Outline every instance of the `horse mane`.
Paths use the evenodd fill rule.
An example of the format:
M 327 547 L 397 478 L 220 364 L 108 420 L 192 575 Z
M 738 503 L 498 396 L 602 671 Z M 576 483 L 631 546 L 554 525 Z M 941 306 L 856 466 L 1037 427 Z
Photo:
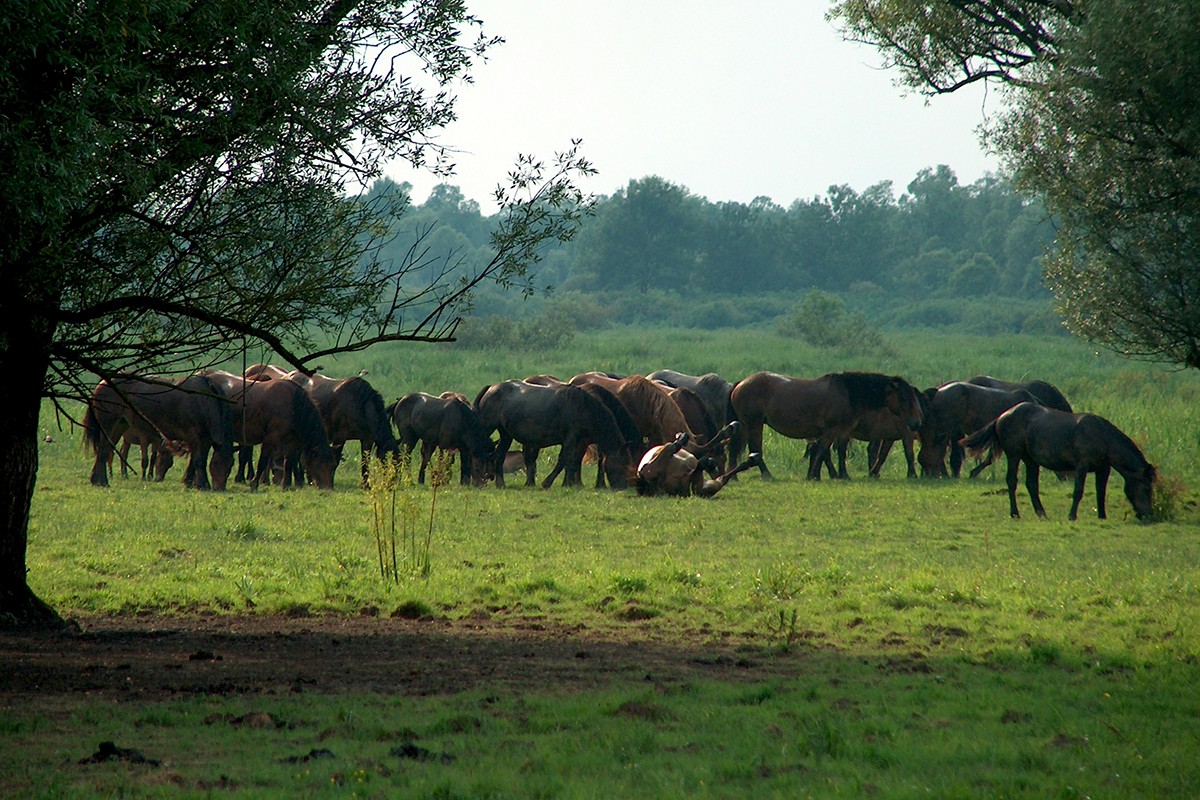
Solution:
M 323 420 L 315 404 L 304 389 L 297 384 L 285 381 L 279 381 L 279 385 L 291 384 L 293 420 L 305 451 L 316 450 L 329 453 L 331 459 L 332 455 Z
M 692 433 L 680 408 L 664 389 L 642 376 L 632 376 L 624 380 L 616 395 L 624 402 L 627 396 L 644 407 L 648 407 L 658 431 L 659 438 L 665 441 L 672 439 L 677 432 L 685 432 Z
M 629 461 L 630 455 L 623 436 L 614 416 L 603 401 L 593 394 L 577 386 L 563 386 L 557 390 L 574 411 L 578 413 L 587 421 L 589 430 L 593 436 L 597 445 L 606 457 L 610 456 Z
M 354 376 L 343 380 L 334 390 L 339 394 L 349 394 L 356 406 L 363 412 L 367 426 L 378 451 L 396 452 L 398 446 L 392 430 L 381 394 L 361 376 Z
M 584 390 L 601 401 L 613 416 L 620 432 L 632 454 L 635 449 L 641 449 L 643 442 L 642 434 L 628 410 L 613 393 L 601 386 L 589 383 L 582 386 Z
M 853 371 L 827 374 L 825 378 L 845 388 L 852 408 L 859 410 L 880 408 L 885 405 L 888 387 L 894 381 L 903 381 L 903 379 L 878 373 Z
M 464 438 L 469 442 L 472 449 L 479 449 L 481 453 L 486 453 L 494 450 L 495 443 L 491 439 L 476 410 L 467 402 L 458 397 L 443 398 L 447 403 L 448 408 L 453 408 L 459 415 L 464 431 Z

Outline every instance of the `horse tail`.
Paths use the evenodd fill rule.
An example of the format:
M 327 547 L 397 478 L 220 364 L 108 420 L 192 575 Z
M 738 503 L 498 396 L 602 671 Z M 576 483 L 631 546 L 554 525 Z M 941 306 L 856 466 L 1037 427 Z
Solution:
M 205 386 L 206 392 L 212 395 L 207 404 L 212 415 L 209 419 L 210 429 L 213 446 L 221 458 L 232 463 L 234 456 L 233 442 L 234 432 L 233 402 L 217 380 L 207 375 L 199 375 Z
M 400 401 L 398 397 L 395 401 L 385 406 L 385 413 L 388 419 L 394 422 L 395 412 Z
M 967 436 L 960 439 L 959 444 L 969 451 L 973 458 L 980 458 L 986 456 L 986 460 L 994 460 L 999 441 L 997 427 L 997 421 L 993 420 L 982 428 Z
M 477 411 L 479 410 L 480 404 L 485 394 L 492 388 L 492 383 L 484 386 L 477 394 L 471 404 L 473 408 Z
M 83 440 L 85 447 L 89 448 L 93 453 L 99 455 L 102 451 L 103 445 L 106 438 L 95 409 L 96 401 L 94 396 L 86 409 L 83 421 L 84 436 Z

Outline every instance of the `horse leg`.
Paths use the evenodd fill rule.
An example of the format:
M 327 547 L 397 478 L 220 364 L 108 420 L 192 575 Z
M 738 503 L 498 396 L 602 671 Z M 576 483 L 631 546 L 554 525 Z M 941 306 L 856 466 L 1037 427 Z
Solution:
M 504 488 L 505 484 L 504 473 L 505 462 L 508 452 L 513 440 L 502 431 L 501 431 L 495 447 L 494 456 L 494 477 L 497 488 Z
M 540 454 L 540 448 L 525 446 L 523 449 L 523 459 L 526 471 L 526 477 L 525 486 L 533 488 L 536 484 L 536 467 L 538 455 Z
M 567 466 L 567 447 L 565 445 L 560 448 L 559 456 L 553 469 L 545 479 L 542 484 L 542 489 L 547 489 L 551 487 L 558 476 Z M 567 485 L 566 479 L 563 485 Z
M 1006 483 L 1010 501 L 1010 516 L 1014 518 L 1020 518 L 1016 497 L 1020 459 L 1010 455 L 1007 459 Z
M 848 437 L 837 441 L 838 465 L 837 479 L 849 479 L 848 473 L 846 467 L 846 458 L 850 442 Z M 836 477 L 832 475 L 831 478 Z
M 762 451 L 763 429 L 763 422 L 759 420 L 754 422 L 744 422 L 744 426 L 746 443 L 752 453 L 756 453 L 760 455 L 758 466 L 759 466 L 761 476 L 765 479 L 774 479 L 772 474 L 761 457 Z
M 1038 517 L 1046 518 L 1046 513 L 1040 499 L 1039 484 L 1040 466 L 1031 459 L 1025 462 L 1026 470 L 1026 488 L 1030 495 L 1033 507 Z
M 725 473 L 710 480 L 701 480 L 698 484 L 693 480 L 693 494 L 700 497 L 712 497 L 731 480 L 735 479 L 737 475 L 746 470 L 758 465 L 761 460 L 760 454 L 751 453 L 750 457 L 744 462 Z M 693 474 L 699 474 L 700 470 Z
M 1099 519 L 1106 519 L 1106 493 L 1108 480 L 1110 476 L 1111 467 L 1104 466 L 1097 469 L 1095 474 L 1097 507 Z
M 436 442 L 430 440 L 422 441 L 421 458 L 418 474 L 418 484 L 425 484 L 427 467 L 436 448 Z
M 993 464 L 995 455 L 993 451 L 989 451 L 988 455 L 969 472 L 969 479 L 974 479 L 985 469 Z
M 268 446 L 264 443 L 260 448 L 259 460 L 253 475 L 248 481 L 248 485 L 251 491 L 256 491 L 270 467 L 272 455 Z
M 950 444 L 950 452 L 949 457 L 952 476 L 956 479 L 960 477 L 961 469 L 964 460 L 965 454 L 964 448 L 958 444 L 957 439 L 961 437 L 951 437 Z

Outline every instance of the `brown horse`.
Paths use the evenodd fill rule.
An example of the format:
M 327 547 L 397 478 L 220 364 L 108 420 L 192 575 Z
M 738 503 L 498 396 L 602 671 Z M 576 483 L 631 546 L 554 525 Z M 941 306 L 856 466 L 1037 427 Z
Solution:
M 748 460 L 728 472 L 720 473 L 716 468 L 714 459 L 708 457 L 701 459 L 684 449 L 687 438 L 687 433 L 680 433 L 672 443 L 651 447 L 640 461 L 637 469 L 636 486 L 639 495 L 648 496 L 658 495 L 712 497 L 737 474 L 759 464 L 760 459 L 757 453 L 752 453 Z M 720 433 L 724 439 L 733 433 L 728 427 L 736 428 L 738 423 L 734 422 Z
M 960 475 L 964 452 L 956 443 L 963 437 L 977 430 L 1011 407 L 1025 401 L 1038 402 L 1035 396 L 1024 390 L 1009 390 L 987 387 L 965 382 L 952 382 L 925 392 L 926 404 L 925 420 L 919 431 L 921 447 L 918 459 L 925 477 L 947 477 L 946 456 L 949 450 L 951 474 L 956 478 Z M 992 462 L 986 459 L 970 471 L 970 477 L 974 478 Z
M 1108 420 L 1092 414 L 1074 414 L 1046 408 L 1034 402 L 1024 402 L 1004 412 L 995 420 L 961 440 L 964 447 L 976 452 L 988 451 L 993 456 L 998 449 L 1007 456 L 1007 483 L 1011 517 L 1019 517 L 1016 494 L 1019 465 L 1024 462 L 1026 469 L 1026 485 L 1035 513 L 1042 518 L 1046 516 L 1039 494 L 1038 477 L 1041 466 L 1059 472 L 1075 472 L 1075 483 L 1069 519 L 1076 520 L 1088 473 L 1094 473 L 1098 518 L 1106 519 L 1106 489 L 1111 470 L 1116 469 L 1125 480 L 1125 493 L 1139 520 L 1152 517 L 1152 492 L 1157 473 L 1133 441 Z
M 863 415 L 849 437 L 838 441 L 835 448 L 838 456 L 838 466 L 835 472 L 831 454 L 828 450 L 823 462 L 830 476 L 842 479 L 847 479 L 846 458 L 850 439 L 867 442 L 868 477 L 878 478 L 894 442 L 898 441 L 902 443 L 907 463 L 907 478 L 917 478 L 917 472 L 915 467 L 914 444 L 916 433 L 900 417 L 886 409 L 877 409 Z M 924 396 L 918 393 L 919 400 Z
M 248 485 L 254 490 L 273 471 L 276 483 L 285 487 L 291 485 L 293 474 L 292 465 L 299 465 L 308 477 L 318 488 L 331 489 L 336 458 L 328 442 L 319 412 L 305 390 L 295 382 L 286 379 L 250 380 L 227 372 L 214 370 L 204 373 L 221 383 L 233 407 L 232 418 L 235 440 L 245 447 L 261 445 L 258 465 Z
M 435 449 L 458 449 L 460 456 L 460 483 L 483 486 L 491 476 L 494 446 L 474 409 L 457 393 L 443 393 L 450 396 L 435 397 L 421 392 L 412 392 L 400 398 L 386 409 L 399 434 L 399 440 L 409 456 L 417 443 L 421 441 L 421 458 L 418 476 L 418 483 L 424 483 L 427 466 Z
M 499 430 L 500 437 L 495 449 L 494 473 L 497 486 L 504 487 L 504 461 L 511 443 L 515 440 L 523 445 L 527 486 L 535 486 L 537 457 L 541 448 L 560 445 L 559 466 L 565 470 L 564 485 L 581 484 L 582 458 L 588 444 L 595 443 L 603 456 L 602 468 L 612 489 L 627 488 L 631 464 L 627 446 L 616 421 L 604 403 L 591 393 L 577 386 L 544 386 L 513 380 L 484 387 L 476 397 L 474 406 L 486 431 Z M 550 483 L 545 481 L 542 488 L 548 488 Z
M 831 373 L 815 379 L 793 378 L 770 372 L 758 372 L 737 383 L 730 398 L 737 417 L 747 428 L 746 435 L 751 452 L 760 454 L 760 470 L 764 478 L 773 477 L 761 458 L 764 424 L 790 438 L 815 440 L 809 463 L 808 477 L 817 481 L 826 454 L 834 443 L 849 437 L 864 417 L 871 412 L 884 410 L 898 417 L 904 425 L 916 430 L 922 423 L 922 412 L 917 390 L 901 377 L 859 372 Z
M 139 418 L 135 418 L 123 434 L 116 456 L 120 463 L 121 476 L 126 479 L 131 466 L 128 460 L 131 448 L 137 445 L 140 449 L 140 479 L 161 481 L 173 463 L 173 454 L 160 435 Z
M 108 486 L 108 465 L 113 451 L 124 432 L 136 426 L 151 429 L 162 439 L 180 443 L 190 454 L 189 465 L 184 477 L 185 484 L 200 489 L 225 490 L 233 462 L 233 434 L 229 404 L 221 387 L 213 380 L 201 375 L 192 375 L 175 382 L 152 376 L 122 374 L 100 381 L 95 389 L 84 418 L 85 441 L 96 456 L 90 479 L 93 485 Z M 205 468 L 211 450 L 211 459 Z
M 647 447 L 672 442 L 679 433 L 688 433 L 685 449 L 701 458 L 708 456 L 723 459 L 724 438 L 711 437 L 703 430 L 693 430 L 680 406 L 671 397 L 667 388 L 642 376 L 615 378 L 600 372 L 589 372 L 574 376 L 569 383 L 573 385 L 595 384 L 609 390 L 627 410 L 641 433 Z
M 366 485 L 370 455 L 374 455 L 380 459 L 399 457 L 399 447 L 392 430 L 382 397 L 362 376 L 356 376 L 340 380 L 315 373 L 310 376 L 298 371 L 292 371 L 285 376 L 298 383 L 307 390 L 317 407 L 325 424 L 328 440 L 339 462 L 345 442 L 358 439 L 361 446 L 361 480 Z

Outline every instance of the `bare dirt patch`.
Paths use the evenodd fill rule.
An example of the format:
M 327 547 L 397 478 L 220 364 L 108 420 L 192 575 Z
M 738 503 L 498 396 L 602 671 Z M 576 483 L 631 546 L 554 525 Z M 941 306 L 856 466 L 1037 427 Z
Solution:
M 358 691 L 422 695 L 459 692 L 478 687 L 505 686 L 520 690 L 587 689 L 633 680 L 666 683 L 694 680 L 753 681 L 796 675 L 804 671 L 805 657 L 796 653 L 776 654 L 741 644 L 734 637 L 666 636 L 656 629 L 633 625 L 619 636 L 543 623 L 479 620 L 412 620 L 372 617 L 290 617 L 253 615 L 205 617 L 129 616 L 80 618 L 77 633 L 0 633 L 0 693 L 26 696 L 86 693 L 152 700 L 188 695 Z

